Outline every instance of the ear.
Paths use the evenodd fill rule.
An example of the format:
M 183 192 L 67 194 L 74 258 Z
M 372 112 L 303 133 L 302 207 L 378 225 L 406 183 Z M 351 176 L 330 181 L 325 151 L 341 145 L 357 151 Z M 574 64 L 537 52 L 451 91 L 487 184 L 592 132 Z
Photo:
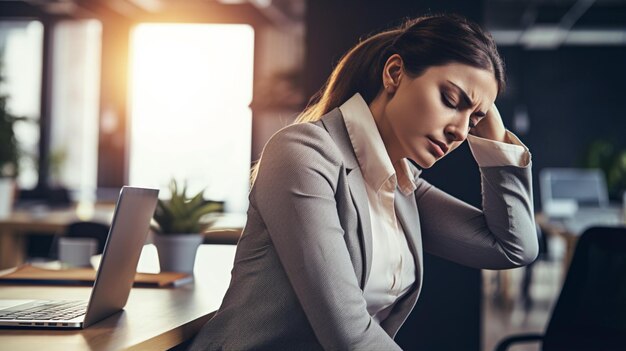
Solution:
M 400 55 L 394 54 L 388 58 L 383 69 L 383 75 L 382 79 L 383 83 L 383 91 L 390 93 L 394 93 L 398 87 L 402 78 L 403 72 L 403 61 Z

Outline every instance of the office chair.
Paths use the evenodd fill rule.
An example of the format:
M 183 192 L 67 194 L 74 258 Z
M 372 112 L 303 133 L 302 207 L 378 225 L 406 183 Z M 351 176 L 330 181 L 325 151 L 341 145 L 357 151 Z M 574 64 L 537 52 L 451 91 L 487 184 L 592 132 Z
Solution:
M 66 230 L 65 237 L 88 238 L 93 238 L 97 240 L 98 246 L 96 254 L 100 254 L 103 252 L 104 248 L 109 232 L 110 226 L 102 223 L 86 221 L 82 221 L 80 222 L 75 222 L 69 225 Z
M 495 351 L 506 351 L 511 344 L 535 341 L 541 341 L 543 351 L 590 351 L 626 350 L 626 227 L 593 227 L 585 231 L 578 241 L 575 252 L 559 297 L 553 311 L 545 334 L 525 334 L 507 337 L 497 345 Z
M 43 206 L 47 208 L 65 208 L 71 205 L 70 193 L 68 189 L 61 187 L 51 187 L 44 189 L 20 190 L 18 201 L 20 207 L 29 208 L 32 206 Z M 30 259 L 47 259 L 51 257 L 50 253 L 54 251 L 54 245 L 56 245 L 56 240 L 51 233 L 43 233 L 39 232 L 28 232 L 24 233 L 27 239 L 26 256 Z
M 98 244 L 96 254 L 102 254 L 108 235 L 110 227 L 103 223 L 87 221 L 73 222 L 68 226 L 65 232 L 65 237 L 84 238 L 95 238 Z M 54 258 L 58 258 L 58 245 L 59 237 L 57 235 L 51 247 L 50 257 Z

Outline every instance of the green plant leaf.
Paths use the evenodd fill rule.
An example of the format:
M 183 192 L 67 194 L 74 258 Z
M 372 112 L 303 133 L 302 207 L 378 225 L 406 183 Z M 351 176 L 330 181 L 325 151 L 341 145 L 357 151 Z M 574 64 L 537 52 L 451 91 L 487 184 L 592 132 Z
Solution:
M 223 210 L 222 204 L 218 202 L 205 201 L 203 197 L 204 190 L 191 197 L 187 197 L 187 185 L 185 184 L 181 189 L 178 183 L 172 178 L 169 185 L 171 193 L 171 198 L 167 201 L 159 200 L 157 206 L 154 217 L 160 228 L 161 234 L 176 234 L 199 233 L 202 227 L 209 224 L 201 220 L 205 215 L 214 212 L 218 212 Z

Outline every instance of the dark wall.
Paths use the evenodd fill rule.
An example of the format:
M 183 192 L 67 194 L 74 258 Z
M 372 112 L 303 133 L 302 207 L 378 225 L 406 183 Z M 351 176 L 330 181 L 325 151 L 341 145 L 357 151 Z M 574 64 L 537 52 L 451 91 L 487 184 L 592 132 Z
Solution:
M 403 19 L 429 13 L 450 12 L 458 13 L 479 22 L 482 20 L 482 1 L 444 0 L 414 1 L 354 0 L 344 0 L 340 1 L 326 0 L 312 0 L 307 2 L 306 23 L 306 51 L 304 76 L 305 80 L 305 94 L 310 97 L 319 90 L 331 72 L 333 67 L 343 54 L 358 42 L 359 38 L 363 38 L 371 34 L 401 23 Z
M 323 85 L 335 64 L 345 52 L 357 43 L 359 38 L 400 23 L 407 17 L 440 12 L 456 12 L 481 23 L 482 1 L 345 1 L 316 0 L 308 2 L 306 23 L 307 29 L 305 67 L 305 93 L 311 97 Z M 481 275 L 479 270 L 466 268 L 426 254 L 424 258 L 424 275 L 423 290 L 415 309 L 396 337 L 396 342 L 405 350 L 480 350 Z M 458 197 L 473 204 L 480 204 L 479 172 L 467 146 L 463 146 L 452 155 L 424 173 L 424 177 L 436 185 Z
M 515 106 L 523 104 L 527 106 L 530 123 L 529 133 L 519 135 L 522 140 L 532 151 L 533 161 L 536 209 L 540 209 L 538 178 L 539 170 L 546 167 L 578 167 L 590 142 L 599 139 L 613 140 L 623 150 L 626 146 L 626 47 L 574 47 L 570 46 L 554 50 L 525 50 L 519 47 L 501 47 L 500 51 L 508 67 L 509 87 L 506 94 L 499 99 L 498 103 L 506 125 L 511 126 Z

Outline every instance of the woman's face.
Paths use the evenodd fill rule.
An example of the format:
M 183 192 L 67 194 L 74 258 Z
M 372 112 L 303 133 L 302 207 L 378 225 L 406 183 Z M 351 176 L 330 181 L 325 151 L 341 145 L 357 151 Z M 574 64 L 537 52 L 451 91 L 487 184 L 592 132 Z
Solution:
M 418 77 L 408 76 L 402 66 L 402 60 L 398 57 L 399 66 L 396 70 L 386 65 L 383 82 L 388 86 L 382 93 L 383 103 L 378 105 L 378 113 L 373 110 L 381 135 L 393 162 L 404 157 L 411 159 L 424 168 L 429 168 L 437 161 L 456 148 L 465 140 L 471 128 L 485 118 L 487 112 L 494 103 L 497 93 L 497 83 L 492 72 L 463 64 L 455 63 L 430 67 Z

